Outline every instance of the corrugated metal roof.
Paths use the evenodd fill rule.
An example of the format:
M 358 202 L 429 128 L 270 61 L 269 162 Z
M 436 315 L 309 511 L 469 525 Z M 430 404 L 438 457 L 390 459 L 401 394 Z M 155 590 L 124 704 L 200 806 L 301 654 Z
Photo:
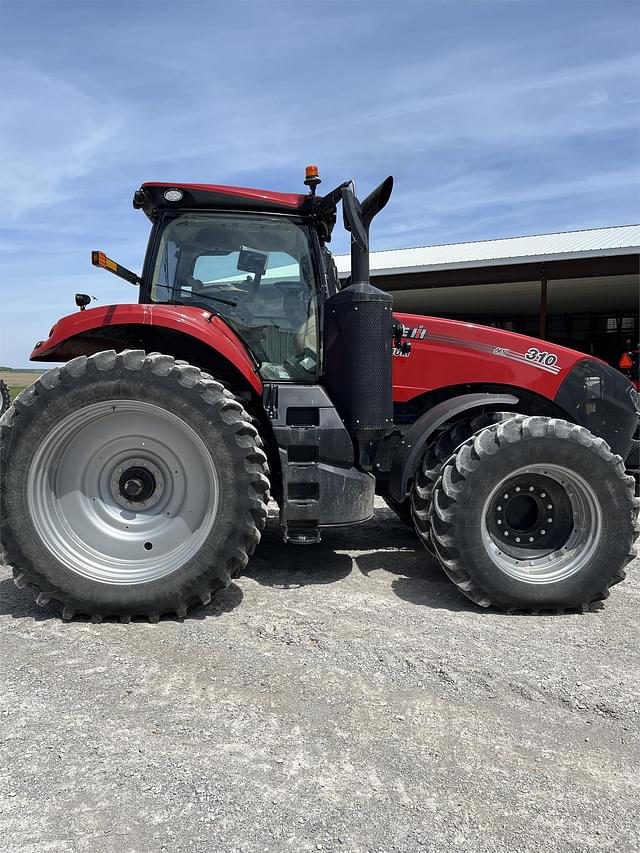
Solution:
M 509 264 L 583 258 L 591 256 L 608 256 L 640 252 L 640 225 L 628 225 L 603 228 L 483 241 L 440 245 L 372 252 L 370 259 L 371 273 L 397 274 L 453 268 L 468 268 Z M 339 273 L 348 274 L 350 269 L 350 255 L 340 255 L 335 258 Z

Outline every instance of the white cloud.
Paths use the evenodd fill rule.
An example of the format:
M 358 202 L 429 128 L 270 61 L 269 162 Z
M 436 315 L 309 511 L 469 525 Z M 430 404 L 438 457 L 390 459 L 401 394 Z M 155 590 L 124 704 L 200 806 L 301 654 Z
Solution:
M 3 195 L 12 202 L 4 207 L 5 221 L 15 221 L 34 210 L 75 194 L 74 181 L 90 174 L 106 155 L 121 126 L 119 121 L 107 104 L 84 92 L 79 85 L 40 71 L 26 63 L 3 61 L 1 67 L 1 79 L 3 108 L 0 121 L 1 147 L 3 166 Z

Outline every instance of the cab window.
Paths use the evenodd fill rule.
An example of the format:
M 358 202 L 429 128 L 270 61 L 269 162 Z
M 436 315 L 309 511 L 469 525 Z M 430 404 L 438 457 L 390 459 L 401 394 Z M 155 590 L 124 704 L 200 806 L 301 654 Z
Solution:
M 303 381 L 316 379 L 317 371 L 318 321 L 316 283 L 310 255 L 308 228 L 295 220 L 279 216 L 212 213 L 182 214 L 169 222 L 162 235 L 152 281 L 151 299 L 155 302 L 176 302 L 208 307 L 221 315 L 257 357 L 263 379 Z

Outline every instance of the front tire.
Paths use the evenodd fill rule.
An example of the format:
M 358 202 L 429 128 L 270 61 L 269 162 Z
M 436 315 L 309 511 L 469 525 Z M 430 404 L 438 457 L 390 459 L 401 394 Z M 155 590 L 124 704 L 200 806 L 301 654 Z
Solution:
M 513 416 L 510 412 L 483 412 L 462 419 L 446 427 L 435 440 L 429 443 L 416 472 L 410 499 L 399 506 L 408 507 L 410 523 L 412 522 L 418 535 L 427 551 L 434 556 L 437 556 L 430 537 L 431 526 L 430 513 L 433 491 L 445 462 L 457 447 L 476 433 L 490 425 Z
M 75 359 L 43 375 L 15 401 L 1 428 L 0 461 L 4 473 L 2 495 L 2 542 L 18 587 L 30 586 L 39 604 L 57 603 L 67 619 L 80 612 L 98 620 L 110 615 L 126 620 L 141 614 L 153 621 L 169 611 L 184 617 L 191 604 L 205 603 L 243 569 L 258 542 L 265 523 L 268 486 L 266 461 L 257 432 L 240 403 L 221 385 L 196 368 L 169 356 L 132 351 L 109 351 Z
M 584 609 L 608 596 L 610 587 L 625 578 L 624 566 L 632 557 L 632 543 L 637 534 L 638 501 L 633 497 L 633 478 L 626 476 L 622 459 L 612 453 L 605 441 L 579 426 L 557 419 L 518 416 L 484 429 L 461 445 L 445 463 L 434 488 L 430 512 L 431 540 L 445 572 L 467 597 L 483 607 L 493 605 L 505 610 Z

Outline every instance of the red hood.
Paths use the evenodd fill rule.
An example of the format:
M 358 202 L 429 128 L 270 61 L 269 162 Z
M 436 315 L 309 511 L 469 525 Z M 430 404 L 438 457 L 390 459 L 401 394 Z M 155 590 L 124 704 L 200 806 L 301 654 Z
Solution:
M 404 402 L 428 391 L 451 385 L 487 384 L 526 388 L 552 400 L 565 377 L 578 361 L 585 359 L 586 355 L 546 341 L 491 327 L 453 320 L 394 312 L 394 317 L 404 324 L 404 338 L 412 343 L 411 353 L 404 357 L 396 350 L 394 360 L 394 401 Z

